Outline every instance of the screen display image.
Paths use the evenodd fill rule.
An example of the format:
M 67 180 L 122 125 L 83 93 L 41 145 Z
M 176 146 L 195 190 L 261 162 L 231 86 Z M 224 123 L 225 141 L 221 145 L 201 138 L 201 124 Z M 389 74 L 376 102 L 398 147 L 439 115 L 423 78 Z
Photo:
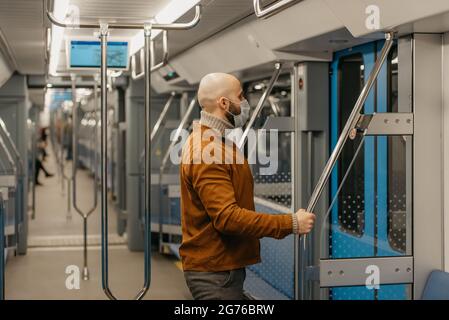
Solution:
M 100 41 L 86 41 L 72 40 L 70 43 L 70 68 L 100 68 L 101 62 L 101 50 Z M 107 51 L 107 58 L 108 68 L 117 69 L 128 69 L 128 42 L 112 41 L 108 42 Z

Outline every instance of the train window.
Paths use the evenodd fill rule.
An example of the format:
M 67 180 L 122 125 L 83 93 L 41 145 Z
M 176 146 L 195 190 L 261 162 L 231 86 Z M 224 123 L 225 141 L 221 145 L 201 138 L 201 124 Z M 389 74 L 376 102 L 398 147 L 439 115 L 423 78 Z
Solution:
M 341 230 L 352 235 L 362 237 L 365 223 L 364 196 L 364 153 L 360 151 L 356 160 L 338 197 L 338 219 Z M 359 95 L 364 83 L 364 64 L 362 54 L 354 54 L 341 59 L 339 64 L 338 77 L 339 84 L 338 111 L 339 116 L 338 127 L 340 133 L 345 124 Z M 348 140 L 343 148 L 338 167 L 338 184 L 340 184 L 355 154 L 357 148 L 361 142 L 361 138 L 359 136 L 354 140 Z
M 388 199 L 387 203 L 388 207 L 388 217 L 387 221 L 388 239 L 391 247 L 395 250 L 404 253 L 406 250 L 406 168 L 406 146 L 405 139 L 401 136 L 390 136 L 388 140 Z M 396 46 L 390 53 L 388 60 L 388 112 L 398 112 L 398 51 Z

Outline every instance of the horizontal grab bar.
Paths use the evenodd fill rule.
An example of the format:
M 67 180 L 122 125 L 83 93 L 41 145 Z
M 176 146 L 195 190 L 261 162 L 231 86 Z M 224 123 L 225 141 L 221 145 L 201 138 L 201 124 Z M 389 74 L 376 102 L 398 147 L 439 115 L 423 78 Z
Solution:
M 251 117 L 244 131 L 242 136 L 239 141 L 237 147 L 242 150 L 246 142 L 249 133 L 257 117 L 260 113 L 274 86 L 281 72 L 282 67 L 282 63 L 276 61 L 275 65 L 275 69 L 273 74 L 267 87 L 259 100 L 257 105 L 251 116 Z
M 282 0 L 272 4 L 272 5 L 263 9 L 260 3 L 260 0 L 253 0 L 253 2 L 255 14 L 258 18 L 266 18 L 271 15 L 272 15 L 281 11 L 287 6 L 293 4 L 294 2 L 298 2 L 298 0 Z
M 191 21 L 183 23 L 177 23 L 165 24 L 153 23 L 149 21 L 146 24 L 150 24 L 152 29 L 169 30 L 185 30 L 190 29 L 194 27 L 199 23 L 201 16 L 201 6 L 197 5 L 195 8 L 195 16 Z M 101 28 L 102 23 L 78 23 L 80 24 L 72 23 L 66 23 L 62 21 L 55 17 L 53 13 L 49 11 L 49 0 L 44 0 L 45 11 L 48 18 L 54 25 L 65 28 L 89 28 L 93 29 L 97 28 Z M 109 29 L 141 29 L 144 27 L 145 23 L 119 23 L 109 22 L 105 21 L 104 24 L 107 24 Z
M 131 56 L 131 76 L 133 80 L 137 80 L 142 78 L 144 75 L 145 74 L 143 70 L 138 74 L 137 75 L 136 68 L 137 70 L 136 61 L 136 57 L 137 53 L 136 53 Z M 144 60 L 144 50 L 145 49 L 141 48 L 138 53 L 139 55 L 140 63 L 141 67 L 143 65 L 142 61 Z
M 163 54 L 162 61 L 155 65 L 152 65 L 151 70 L 151 72 L 153 72 L 165 66 L 168 62 L 168 32 L 169 31 L 165 30 L 163 32 L 163 37 L 162 41 L 163 45 Z M 151 51 L 153 55 L 152 58 L 152 62 L 154 62 L 154 41 L 151 42 L 152 47 Z
M 168 34 L 167 30 L 163 30 L 163 40 L 162 38 L 163 45 L 163 54 L 162 61 L 156 65 L 152 65 L 151 69 L 151 73 L 152 72 L 156 71 L 168 64 Z M 144 73 L 143 69 L 138 75 L 136 72 L 136 54 L 134 54 L 131 58 L 131 75 L 133 80 L 137 80 L 142 78 L 144 77 Z M 144 64 L 144 49 L 142 48 L 139 52 L 139 57 L 141 62 L 140 65 L 143 66 Z M 151 60 L 154 61 L 154 42 L 152 39 L 151 42 L 152 50 L 151 48 L 152 56 Z

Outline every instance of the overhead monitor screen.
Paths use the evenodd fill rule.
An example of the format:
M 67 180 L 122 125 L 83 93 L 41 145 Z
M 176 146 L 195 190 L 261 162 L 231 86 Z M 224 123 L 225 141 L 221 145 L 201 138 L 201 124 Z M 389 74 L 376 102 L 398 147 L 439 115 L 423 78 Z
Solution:
M 101 60 L 101 50 L 100 41 L 70 40 L 70 68 L 74 69 L 95 68 L 100 68 Z M 129 58 L 128 55 L 128 42 L 122 41 L 109 41 L 107 47 L 107 60 L 108 68 L 113 69 L 128 69 Z

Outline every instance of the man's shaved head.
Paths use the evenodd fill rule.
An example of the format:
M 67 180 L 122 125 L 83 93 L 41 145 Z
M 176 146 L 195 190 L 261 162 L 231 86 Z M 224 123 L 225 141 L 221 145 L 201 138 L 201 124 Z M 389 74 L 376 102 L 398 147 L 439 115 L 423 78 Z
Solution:
M 239 101 L 239 97 L 242 93 L 242 90 L 240 82 L 237 78 L 232 75 L 224 73 L 212 73 L 203 77 L 199 84 L 198 95 L 198 99 L 199 103 L 204 110 L 211 113 L 215 113 L 220 104 L 220 98 L 226 98 L 232 101 Z

